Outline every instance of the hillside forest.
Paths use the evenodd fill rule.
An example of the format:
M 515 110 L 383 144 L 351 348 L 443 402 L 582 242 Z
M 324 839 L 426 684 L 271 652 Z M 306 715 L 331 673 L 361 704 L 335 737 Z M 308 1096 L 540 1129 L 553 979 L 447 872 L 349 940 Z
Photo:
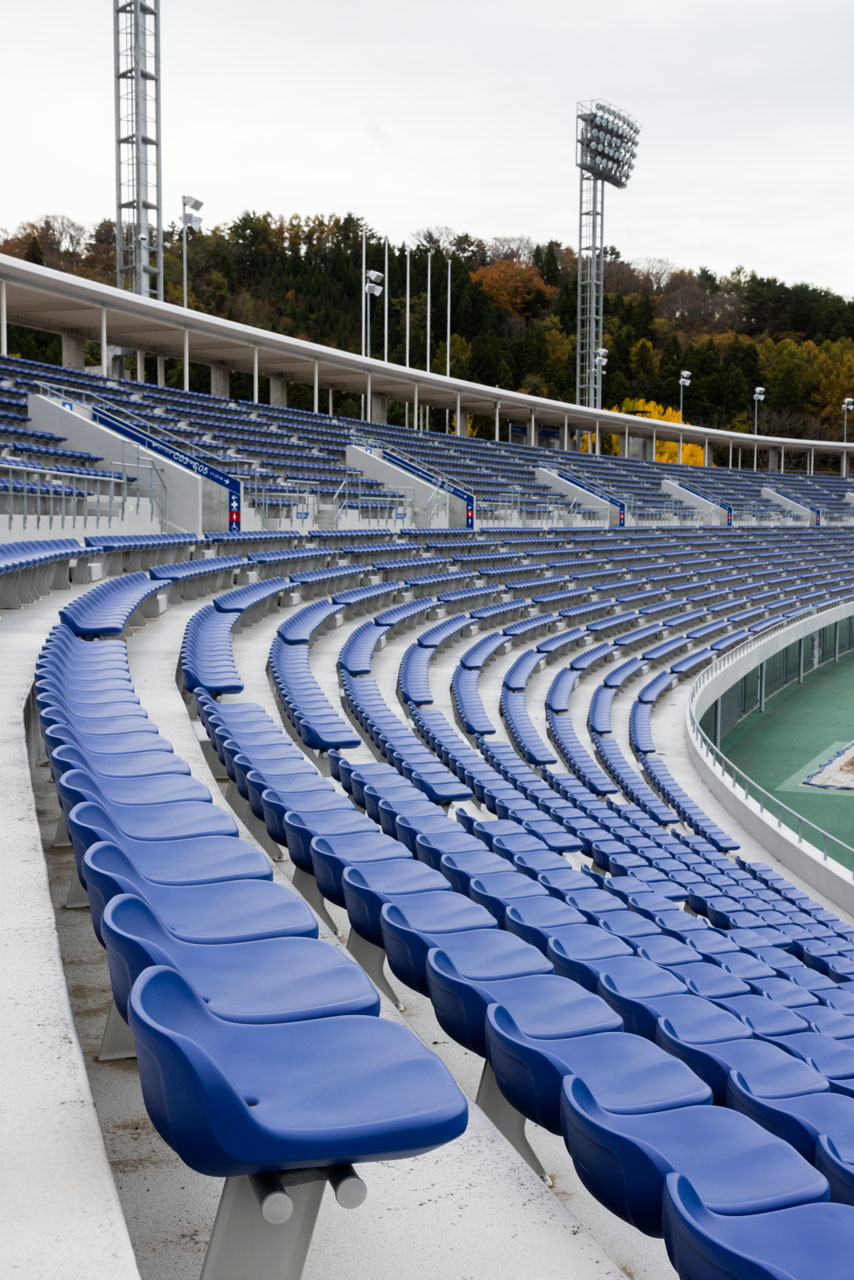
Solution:
M 854 392 L 854 301 L 808 284 L 790 285 L 740 267 L 721 277 L 704 267 L 680 268 L 660 259 L 630 264 L 612 246 L 606 250 L 604 339 L 609 355 L 603 386 L 603 406 L 678 421 L 680 369 L 692 372 L 684 401 L 684 421 L 752 432 L 755 386 L 767 390 L 758 414 L 761 433 L 813 439 L 842 439 L 842 400 Z M 451 297 L 450 373 L 472 381 L 563 400 L 574 400 L 577 260 L 574 250 L 555 241 L 538 245 L 523 237 L 487 241 L 434 226 L 411 236 L 410 365 L 446 372 L 448 261 Z M 246 211 L 234 223 L 201 229 L 188 236 L 189 303 L 193 308 L 240 322 L 358 353 L 361 342 L 360 287 L 362 232 L 367 231 L 367 267 L 384 272 L 384 240 L 356 216 L 280 216 Z M 63 216 L 52 216 L 0 233 L 0 252 L 109 284 L 114 283 L 114 223 L 108 219 L 89 229 Z M 404 365 L 406 245 L 388 245 L 388 359 Z M 30 358 L 59 361 L 59 338 L 12 326 L 9 349 Z M 174 223 L 165 234 L 165 300 L 182 302 L 182 236 Z M 373 303 L 371 354 L 383 357 L 385 299 Z M 192 366 L 191 387 L 208 391 L 208 370 Z M 251 395 L 243 375 L 232 376 L 232 395 Z M 292 387 L 290 403 L 309 406 L 308 389 Z M 427 269 L 431 273 L 430 346 L 427 351 Z M 358 405 L 342 396 L 336 412 L 358 414 Z M 181 364 L 169 362 L 167 379 L 182 384 Z M 491 434 L 492 422 L 473 420 L 469 432 Z

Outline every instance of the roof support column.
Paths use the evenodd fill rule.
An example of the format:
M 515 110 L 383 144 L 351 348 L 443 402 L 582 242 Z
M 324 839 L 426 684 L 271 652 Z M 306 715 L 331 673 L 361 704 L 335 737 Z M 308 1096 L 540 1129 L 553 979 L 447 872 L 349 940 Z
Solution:
M 652 434 L 652 439 L 651 460 L 655 463 L 657 452 L 657 431 L 654 425 L 653 427 Z
M 371 421 L 372 391 L 372 376 L 370 372 L 367 375 L 367 388 L 365 400 L 365 421 Z M 316 407 L 317 388 L 317 384 L 315 380 L 315 405 Z M 315 361 L 315 376 L 316 378 L 317 365 Z
M 815 450 L 811 448 L 809 455 L 809 475 L 812 476 L 815 474 Z
M 328 416 L 334 417 L 334 395 L 333 388 L 330 386 L 328 390 Z
M 189 391 L 189 331 L 186 327 L 184 330 L 183 349 L 183 387 L 184 391 Z
M 288 401 L 287 386 L 287 382 L 285 378 L 281 376 L 270 376 L 270 404 L 278 406 L 287 407 Z
M 161 388 L 165 387 L 165 357 L 160 354 L 157 358 L 157 385 Z
M 731 439 L 729 445 L 729 458 L 728 465 L 729 469 L 732 469 L 733 461 L 733 444 Z
M 416 431 L 420 431 L 419 416 L 419 404 L 418 385 L 417 382 L 414 386 L 413 406 L 414 428 Z
M 230 394 L 230 373 L 228 369 L 221 366 L 212 365 L 210 368 L 210 393 L 212 397 L 229 398 Z
M 257 347 L 253 347 L 253 403 L 258 403 L 259 399 L 259 356 Z
M 137 348 L 136 357 L 136 379 L 137 383 L 145 383 L 145 353 L 141 350 Z
M 683 462 L 683 437 L 681 432 L 678 439 L 678 462 L 681 466 Z
M 560 430 L 560 449 L 565 452 L 569 452 L 569 428 L 568 415 L 565 414 L 562 426 Z
M 709 464 L 709 441 L 707 436 L 704 440 L 703 449 L 703 465 L 707 467 Z
M 840 468 L 840 474 L 843 478 L 847 478 L 849 471 L 849 457 L 847 452 L 843 451 L 841 455 Z
M 105 379 L 108 375 L 107 335 L 107 317 L 106 308 L 101 308 L 100 324 L 101 346 L 101 374 Z
M 461 398 L 459 393 L 457 393 L 456 398 L 455 429 L 455 434 L 459 436 L 463 435 L 463 431 L 461 407 Z
M 7 324 L 7 304 L 6 281 L 0 279 L 0 356 L 8 356 Z
M 313 411 L 319 414 L 319 365 L 317 361 L 314 361 L 313 370 Z M 369 413 L 370 411 L 370 389 L 368 396 L 369 404 Z
M 494 438 L 496 442 L 499 441 L 500 435 L 500 408 L 501 406 L 500 402 L 496 402 L 495 407 L 495 415 Z
M 596 420 L 595 427 L 595 455 L 600 456 L 601 449 L 600 438 L 600 427 L 599 420 Z
M 526 442 L 529 446 L 536 446 L 536 441 L 537 433 L 535 412 L 531 409 L 528 426 Z

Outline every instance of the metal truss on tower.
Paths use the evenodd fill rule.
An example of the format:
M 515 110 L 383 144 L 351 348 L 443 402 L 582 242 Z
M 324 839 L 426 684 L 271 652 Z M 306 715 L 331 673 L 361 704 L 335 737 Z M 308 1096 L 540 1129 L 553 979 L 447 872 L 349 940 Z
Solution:
M 603 335 L 604 250 L 603 236 L 604 184 L 601 178 L 582 170 L 579 210 L 579 246 L 577 315 L 576 402 L 581 405 L 599 408 L 596 353 L 602 349 Z
M 116 285 L 145 296 L 163 299 L 163 227 L 162 210 L 159 0 L 114 0 L 114 38 L 116 157 Z
M 577 313 L 576 402 L 587 407 L 601 408 L 602 377 L 607 358 L 603 342 L 604 255 L 604 184 L 625 188 L 631 175 L 640 127 L 632 118 L 609 104 L 595 101 L 577 104 L 576 162 L 581 172 L 579 207 L 579 245 Z

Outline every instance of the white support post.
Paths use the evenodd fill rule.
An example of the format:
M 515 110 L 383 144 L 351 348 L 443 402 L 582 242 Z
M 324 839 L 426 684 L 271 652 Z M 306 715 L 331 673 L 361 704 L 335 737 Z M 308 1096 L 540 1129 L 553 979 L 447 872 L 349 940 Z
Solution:
M 455 432 L 456 436 L 461 436 L 464 434 L 463 429 L 461 409 L 461 397 L 459 391 L 456 396 Z
M 785 472 L 785 447 L 784 445 L 781 446 L 780 461 L 780 470 L 781 474 Z
M 137 383 L 145 383 L 145 356 L 143 351 L 138 349 L 136 353 L 136 379 Z
M 733 444 L 730 439 L 729 446 L 729 458 L 728 465 L 729 469 L 732 469 L 733 459 Z
M 753 467 L 754 473 L 758 468 L 758 452 L 757 439 L 758 438 L 754 437 L 753 460 Z
M 683 462 L 683 437 L 680 432 L 678 439 L 678 463 L 681 465 Z
M 384 339 L 383 356 L 384 362 L 388 363 L 389 310 L 388 312 L 389 291 L 389 270 L 388 263 L 389 259 L 388 246 L 388 240 L 386 237 L 385 244 L 384 267 Z
M 361 354 L 363 358 L 366 353 L 366 294 L 365 290 L 366 280 L 366 233 L 363 229 L 362 236 L 362 264 L 360 293 L 361 303 Z
M 651 461 L 655 462 L 657 455 L 657 429 L 653 426 L 652 437 L 652 454 Z
M 4 357 L 8 355 L 7 319 L 7 289 L 5 280 L 0 280 L 0 356 Z
M 495 418 L 494 437 L 496 442 L 499 441 L 500 435 L 500 402 L 496 402 L 495 409 Z
M 319 363 L 314 360 L 313 373 L 313 410 L 315 414 L 319 413 Z M 370 402 L 368 407 L 370 415 Z
M 183 387 L 184 391 L 189 391 L 189 331 L 185 327 L 183 339 Z
M 257 347 L 253 347 L 253 403 L 258 403 L 259 399 L 259 355 Z
M 107 317 L 106 308 L 101 308 L 100 326 L 101 344 L 101 373 L 104 378 L 108 377 L 107 354 Z
M 563 452 L 568 452 L 569 448 L 569 429 L 568 414 L 565 414 L 560 436 L 560 447 Z
M 447 263 L 447 304 L 446 327 L 446 376 L 450 378 L 450 349 L 451 327 L 451 258 L 449 257 Z
M 595 455 L 600 457 L 600 427 L 599 420 L 596 420 L 595 427 Z
M 535 446 L 536 442 L 536 421 L 535 412 L 531 409 L 527 435 L 527 444 L 530 446 Z
M 709 467 L 709 441 L 707 436 L 704 440 L 703 453 L 703 463 L 704 467 Z
M 426 342 L 425 369 L 429 372 L 431 363 L 430 359 L 431 339 L 431 314 L 432 304 L 431 300 L 432 290 L 432 251 L 428 252 L 427 297 L 426 324 Z
M 372 377 L 371 373 L 367 373 L 366 407 L 364 421 L 372 421 Z M 317 367 L 315 363 L 315 368 Z
M 334 417 L 334 395 L 333 388 L 330 386 L 328 390 L 328 414 L 330 417 Z
M 416 432 L 420 430 L 419 413 L 419 404 L 418 385 L 417 382 L 414 386 L 413 409 L 414 428 Z
M 405 364 L 408 368 L 410 364 L 410 292 L 411 270 L 411 251 L 407 247 L 406 254 L 406 303 L 405 326 Z
M 815 450 L 811 448 L 809 458 L 809 475 L 814 477 L 815 471 Z
M 157 385 L 161 388 L 165 387 L 165 357 L 160 354 L 157 358 Z

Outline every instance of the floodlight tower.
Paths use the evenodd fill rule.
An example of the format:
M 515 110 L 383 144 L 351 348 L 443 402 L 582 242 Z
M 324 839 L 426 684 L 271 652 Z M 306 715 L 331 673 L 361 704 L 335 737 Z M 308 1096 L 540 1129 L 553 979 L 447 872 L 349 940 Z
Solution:
M 146 296 L 163 297 L 163 233 L 161 165 L 160 43 L 159 0 L 113 0 L 116 146 L 116 285 Z
M 604 183 L 620 188 L 627 186 L 633 167 L 640 127 L 631 117 L 608 103 L 594 101 L 577 104 L 576 163 L 580 170 L 578 296 L 576 383 L 576 403 L 601 409 L 601 377 L 597 376 L 596 352 L 603 348 L 604 247 L 603 233 Z

